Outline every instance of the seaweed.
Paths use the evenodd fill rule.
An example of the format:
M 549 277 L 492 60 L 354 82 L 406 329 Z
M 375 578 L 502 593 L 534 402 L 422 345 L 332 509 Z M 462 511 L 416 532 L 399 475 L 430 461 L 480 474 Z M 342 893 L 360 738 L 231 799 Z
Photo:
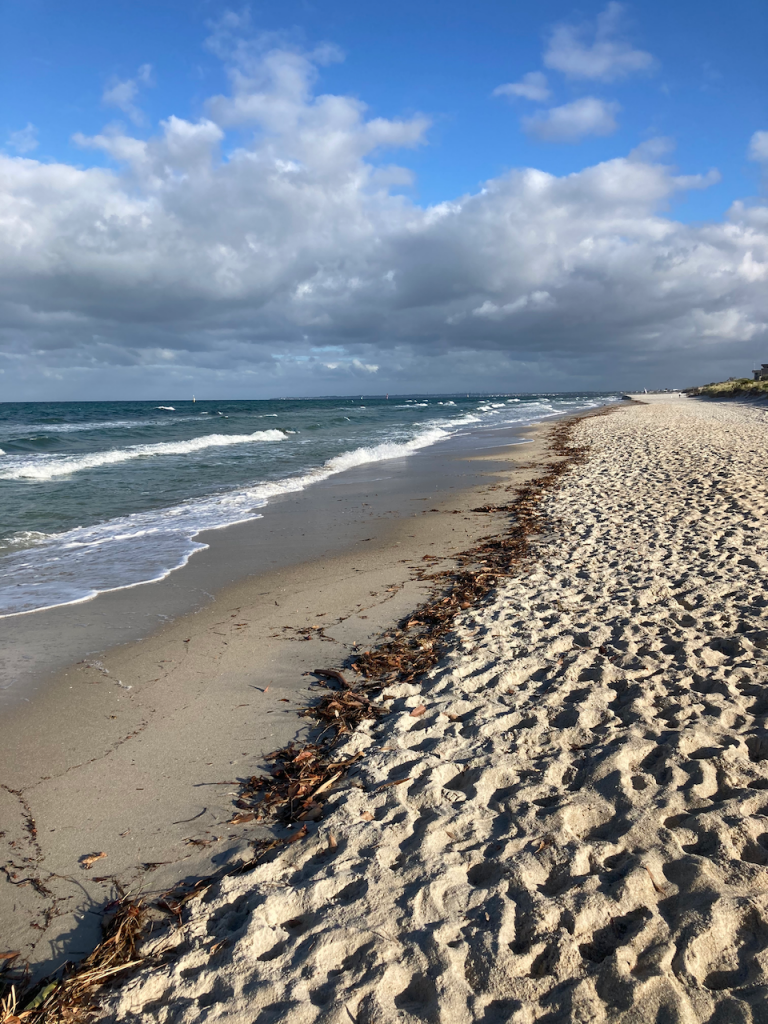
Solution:
M 375 647 L 354 656 L 348 666 L 357 678 L 352 682 L 338 669 L 318 669 L 310 673 L 328 680 L 329 692 L 301 713 L 316 720 L 322 728 L 313 741 L 299 748 L 293 744 L 267 755 L 275 766 L 269 775 L 252 776 L 242 785 L 235 805 L 262 818 L 272 816 L 282 824 L 320 819 L 329 793 L 362 755 L 341 762 L 332 755 L 337 744 L 364 721 L 388 715 L 386 687 L 420 678 L 440 660 L 446 650 L 458 615 L 489 597 L 499 582 L 525 570 L 535 558 L 532 540 L 552 530 L 553 525 L 542 510 L 543 499 L 570 467 L 586 460 L 588 447 L 574 445 L 571 436 L 575 420 L 559 422 L 552 430 L 547 451 L 555 458 L 544 474 L 519 487 L 509 486 L 516 494 L 507 504 L 485 505 L 472 511 L 504 516 L 508 520 L 506 530 L 483 538 L 470 548 L 452 557 L 455 567 L 430 573 L 429 564 L 440 559 L 424 555 L 426 565 L 417 570 L 417 577 L 432 584 L 430 596 Z M 608 409 L 593 414 L 604 415 Z
M 93 994 L 107 982 L 122 973 L 147 962 L 148 958 L 138 953 L 138 946 L 143 936 L 147 910 L 143 900 L 123 896 L 107 907 L 102 925 L 103 935 L 101 942 L 92 953 L 79 963 L 65 965 L 60 977 L 47 978 L 35 985 L 30 985 L 26 972 L 13 974 L 13 960 L 6 960 L 7 969 L 0 981 L 4 990 L 0 1000 L 0 1024 L 15 1024 L 21 1022 L 32 1024 L 46 1024 L 87 1021 L 91 1014 Z
M 236 803 L 238 807 L 248 808 L 255 807 L 259 817 L 273 816 L 283 824 L 316 820 L 321 816 L 324 802 L 332 788 L 363 755 L 358 754 L 346 759 L 334 760 L 330 757 L 330 746 L 312 743 L 299 748 L 292 745 L 266 756 L 276 763 L 270 776 L 252 776 L 244 785 Z

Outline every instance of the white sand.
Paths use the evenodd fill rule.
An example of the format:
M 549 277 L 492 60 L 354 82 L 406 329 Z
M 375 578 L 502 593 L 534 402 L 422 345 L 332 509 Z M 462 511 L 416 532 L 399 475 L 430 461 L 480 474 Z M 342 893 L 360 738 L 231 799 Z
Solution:
M 553 535 L 541 539 L 531 572 L 500 587 L 493 603 L 465 613 L 453 651 L 420 687 L 400 686 L 394 715 L 349 739 L 345 751 L 365 750 L 359 774 L 337 793 L 317 835 L 248 875 L 226 879 L 194 905 L 175 962 L 133 979 L 111 1001 L 108 1018 L 120 1021 L 375 1024 L 398 1022 L 624 1022 L 737 1024 L 768 1021 L 768 696 L 768 520 L 768 413 L 757 407 L 661 400 L 581 422 L 575 436 L 593 446 L 591 455 L 546 502 Z M 409 782 L 376 790 L 383 781 L 407 777 Z M 421 718 L 408 714 L 420 702 L 428 706 Z

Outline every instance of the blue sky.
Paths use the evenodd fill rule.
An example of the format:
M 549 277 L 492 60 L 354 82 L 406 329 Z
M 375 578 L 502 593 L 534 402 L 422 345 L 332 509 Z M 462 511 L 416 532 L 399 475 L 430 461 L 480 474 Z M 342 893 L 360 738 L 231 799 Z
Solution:
M 657 63 L 648 73 L 608 82 L 570 80 L 557 71 L 549 72 L 553 106 L 592 94 L 621 105 L 618 131 L 605 138 L 588 137 L 576 144 L 559 144 L 532 139 L 520 126 L 520 118 L 542 106 L 523 99 L 513 102 L 491 95 L 497 86 L 541 68 L 547 34 L 558 21 L 589 22 L 605 4 L 465 2 L 385 0 L 310 3 L 289 1 L 250 6 L 252 26 L 306 47 L 326 40 L 341 48 L 345 59 L 322 70 L 321 89 L 361 97 L 374 115 L 391 117 L 420 111 L 432 119 L 428 145 L 403 162 L 418 172 L 413 194 L 422 203 L 438 202 L 477 189 L 484 180 L 514 166 L 533 166 L 560 175 L 624 153 L 650 137 L 667 136 L 675 143 L 674 159 L 684 174 L 718 167 L 723 181 L 676 204 L 679 219 L 720 217 L 733 199 L 759 192 L 760 170 L 746 158 L 749 139 L 768 114 L 768 14 L 763 0 L 647 2 L 626 8 L 625 23 L 633 45 L 652 54 Z M 67 4 L 42 0 L 4 0 L 2 133 L 7 138 L 30 123 L 38 128 L 39 156 L 92 164 L 95 158 L 70 143 L 73 133 L 96 134 L 119 110 L 102 105 L 102 96 L 111 79 L 132 79 L 141 65 L 152 65 L 152 86 L 142 88 L 137 101 L 146 113 L 145 135 L 170 112 L 191 120 L 200 115 L 207 96 L 226 87 L 221 62 L 204 47 L 211 25 L 229 7 L 220 3 L 73 0 Z
M 604 372 L 605 339 L 595 347 L 585 326 L 576 345 L 555 338 L 571 320 L 570 301 L 586 325 L 584 270 L 561 273 L 580 231 L 581 252 L 593 234 L 620 240 L 640 237 L 662 239 L 658 217 L 671 224 L 682 252 L 711 239 L 716 224 L 735 267 L 751 252 L 742 284 L 758 286 L 762 264 L 754 211 L 763 208 L 768 124 L 768 16 L 759 0 L 626 4 L 610 3 L 384 2 L 267 3 L 240 8 L 218 3 L 4 0 L 0 125 L 14 196 L 30 230 L 62 245 L 56 272 L 33 257 L 0 329 L 9 364 L 5 370 L 32 397 L 71 396 L 85 375 L 115 388 L 115 366 L 138 392 L 215 375 L 216 387 L 240 388 L 243 365 L 263 389 L 358 390 L 362 374 L 369 390 L 422 387 L 446 352 L 456 353 L 456 373 L 439 372 L 445 388 L 472 368 L 475 387 L 496 380 L 501 369 L 530 386 L 547 378 L 563 352 L 584 386 L 630 386 L 638 341 L 670 333 L 674 355 L 658 341 L 643 347 L 641 377 L 661 383 L 675 359 L 689 361 L 696 328 L 682 328 L 683 305 L 661 311 L 653 325 L 611 314 L 597 333 L 618 337 L 616 381 Z M 265 244 L 283 270 L 267 284 L 253 241 L 276 202 L 268 187 L 241 183 L 230 201 L 252 219 L 248 238 L 216 237 L 214 218 L 203 225 L 201 209 L 214 206 L 221 187 L 201 195 L 201 162 L 150 172 L 146 152 L 139 169 L 136 145 L 178 147 L 169 137 L 169 119 L 195 128 L 218 174 L 232 184 L 235 153 L 302 167 L 325 205 L 313 207 L 314 235 L 294 236 L 293 216 L 310 192 L 285 200 L 285 227 L 271 226 L 298 260 Z M 541 278 L 476 279 L 468 268 L 486 191 L 505 193 L 497 215 L 514 220 L 518 208 L 506 185 L 521 167 L 581 183 L 577 206 L 552 240 Z M 102 222 L 92 203 L 96 182 L 108 210 L 133 201 L 162 207 L 144 241 L 153 258 L 169 260 L 167 219 L 173 217 L 176 231 L 230 253 L 220 292 L 189 286 L 185 313 L 178 283 L 212 271 L 179 267 L 149 303 L 145 283 L 136 314 L 130 292 L 139 286 L 131 261 L 141 249 L 121 219 L 121 237 L 110 243 L 106 279 L 79 247 L 85 226 Z M 765 322 L 743 295 L 717 289 L 688 298 L 700 317 L 700 345 L 700 359 L 716 373 L 764 345 Z M 412 239 L 406 207 L 420 219 L 420 243 L 431 253 L 434 217 L 423 212 L 443 204 L 464 204 L 450 238 L 460 256 L 440 273 L 454 283 L 439 300 L 431 282 L 415 297 L 404 283 Z M 648 168 L 628 228 L 619 226 L 615 179 L 639 164 Z M 292 134 L 279 125 L 286 67 L 304 83 L 289 102 L 302 127 Z M 723 225 L 735 201 L 748 211 L 737 254 Z M 345 165 L 314 158 L 334 131 L 345 133 Z M 596 199 L 588 169 L 611 166 L 615 172 Z M 513 223 L 496 256 L 500 266 L 519 248 Z M 358 190 L 353 213 L 336 204 L 342 181 Z M 368 225 L 351 237 L 339 238 L 339 221 L 362 216 Z M 611 281 L 610 261 L 595 273 L 613 297 L 627 282 Z M 315 116 L 322 96 L 338 97 L 332 121 Z M 328 283 L 341 265 L 351 268 L 343 290 L 335 279 L 332 309 Z M 551 232 L 551 206 L 537 229 L 528 224 L 524 237 Z M 387 252 L 388 270 L 373 269 L 373 242 Z M 102 169 L 109 179 L 79 176 L 77 186 L 68 169 Z M 193 179 L 198 211 L 179 214 Z M 323 300 L 311 317 L 296 306 L 311 294 Z M 371 190 L 383 181 L 387 199 L 370 200 Z M 647 274 L 637 286 L 660 294 Z M 75 230 L 69 208 L 86 220 Z M 96 338 L 96 349 L 85 352 L 84 337 Z M 584 220 L 590 209 L 597 219 L 594 231 Z M 68 306 L 65 281 L 78 298 Z M 317 354 L 338 351 L 336 364 Z M 465 311 L 452 299 L 466 294 Z

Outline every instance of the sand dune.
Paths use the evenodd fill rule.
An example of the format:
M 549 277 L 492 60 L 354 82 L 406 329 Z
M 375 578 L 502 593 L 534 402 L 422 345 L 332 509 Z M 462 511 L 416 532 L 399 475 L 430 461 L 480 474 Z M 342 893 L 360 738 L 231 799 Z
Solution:
M 334 796 L 315 836 L 248 875 L 225 880 L 194 904 L 175 959 L 125 985 L 105 1007 L 106 1020 L 392 1024 L 396 1022 L 627 1022 L 737 1024 L 768 1021 L 768 654 L 768 501 L 768 414 L 757 408 L 662 400 L 580 422 L 575 438 L 590 445 L 590 455 L 544 503 L 553 531 L 537 541 L 537 557 L 529 572 L 499 587 L 494 602 L 465 613 L 452 651 L 421 686 L 398 686 L 391 716 L 351 736 L 343 751 L 365 751 L 359 770 Z M 408 711 L 423 702 L 426 714 L 413 718 Z

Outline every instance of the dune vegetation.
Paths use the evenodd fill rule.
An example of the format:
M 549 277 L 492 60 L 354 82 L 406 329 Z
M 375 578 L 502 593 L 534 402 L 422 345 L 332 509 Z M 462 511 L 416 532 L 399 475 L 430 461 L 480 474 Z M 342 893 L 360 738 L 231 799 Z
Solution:
M 754 396 L 768 396 L 768 380 L 755 380 L 748 378 L 739 378 L 717 383 L 712 383 L 696 387 L 685 389 L 685 393 L 692 396 L 702 396 L 718 398 Z

